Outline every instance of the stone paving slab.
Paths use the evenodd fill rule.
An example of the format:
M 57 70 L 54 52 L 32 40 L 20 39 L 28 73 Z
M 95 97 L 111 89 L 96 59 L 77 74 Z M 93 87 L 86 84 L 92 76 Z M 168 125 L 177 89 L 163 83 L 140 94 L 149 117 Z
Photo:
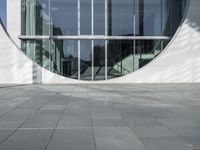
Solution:
M 23 85 L 19 86 L 5 85 L 0 85 L 0 150 L 200 150 L 200 84 L 97 84 L 76 84 L 60 85 Z

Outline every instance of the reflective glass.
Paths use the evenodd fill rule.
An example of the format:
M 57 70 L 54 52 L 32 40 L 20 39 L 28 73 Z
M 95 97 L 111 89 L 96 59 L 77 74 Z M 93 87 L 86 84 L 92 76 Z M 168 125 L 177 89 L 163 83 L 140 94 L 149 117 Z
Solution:
M 25 30 L 22 30 L 22 34 L 27 35 L 49 35 L 49 26 L 50 22 L 49 11 L 49 0 L 26 0 L 26 1 L 22 3 L 22 13 L 26 10 L 24 15 L 23 13 L 22 15 L 22 19 L 23 27 L 25 27 Z
M 94 48 L 93 46 L 94 52 L 94 80 L 105 80 L 105 41 L 103 40 L 95 40 L 94 43 Z
M 133 35 L 134 23 L 134 19 L 133 15 L 134 11 L 134 5 L 133 0 L 108 0 L 108 35 L 121 36 L 129 36 Z
M 124 40 L 124 38 L 120 38 L 117 40 L 111 40 L 105 41 L 107 35 L 104 30 L 107 29 L 109 37 L 115 39 L 113 36 L 141 36 L 150 36 L 151 38 L 155 36 L 168 36 L 169 38 L 173 36 L 180 24 L 186 5 L 186 0 L 107 0 L 109 2 L 106 5 L 104 0 L 93 0 L 93 7 L 92 4 L 92 0 L 22 0 L 22 34 L 27 35 L 50 35 L 49 39 L 37 40 L 22 40 L 22 49 L 28 56 L 40 65 L 55 73 L 71 78 L 90 81 L 93 80 L 105 80 L 106 76 L 109 79 L 119 77 L 130 73 L 144 66 L 156 57 L 168 44 L 170 40 L 152 40 L 148 39 L 142 40 Z M 69 40 L 75 38 L 73 37 L 77 35 L 77 40 Z M 77 28 L 80 20 L 80 30 Z M 87 36 L 79 36 L 79 30 L 81 35 L 89 35 Z M 94 37 L 94 40 L 90 40 L 90 37 Z M 80 12 L 79 12 L 78 6 L 80 6 Z M 106 7 L 108 11 L 104 11 Z M 94 23 L 92 23 L 92 15 Z M 80 48 L 79 45 L 79 39 L 80 41 Z
M 73 78 L 77 79 L 78 77 L 78 42 L 75 40 L 64 40 L 63 45 L 63 56 L 62 60 L 63 68 L 63 74 L 66 76 L 71 76 L 69 77 Z
M 80 43 L 80 79 L 83 80 L 92 80 L 92 49 L 91 40 L 81 40 Z
M 62 55 L 63 45 L 63 41 L 61 40 L 51 40 L 50 49 L 51 47 L 51 69 L 53 70 L 50 70 L 58 74 L 61 74 L 62 69 L 61 66 L 61 62 L 62 58 L 61 60 Z
M 78 44 L 77 40 L 52 40 L 51 44 L 52 48 L 52 54 L 51 65 L 52 63 L 53 72 L 55 72 L 64 76 L 76 79 L 78 79 Z
M 103 0 L 94 0 L 94 34 L 97 35 L 104 35 L 105 33 L 105 4 Z
M 136 0 L 135 3 L 136 7 L 135 8 L 135 35 L 138 36 L 157 36 L 162 35 L 162 9 L 161 11 L 162 5 L 162 1 L 160 0 Z
M 134 62 L 134 57 L 133 52 L 134 48 L 133 45 L 135 43 L 131 40 L 110 40 L 108 43 L 107 61 L 108 63 L 107 69 L 107 73 L 108 79 L 117 77 L 133 72 L 134 68 L 133 64 Z
M 142 67 L 148 63 L 156 57 L 162 50 L 163 45 L 163 41 L 161 40 L 136 40 L 135 43 L 135 54 L 134 67 L 136 70 Z
M 166 35 L 166 37 L 168 33 L 168 36 L 170 32 L 169 28 L 170 30 L 170 25 L 171 23 L 170 24 L 169 10 L 170 12 L 169 7 L 169 0 L 162 0 L 162 35 Z
M 49 40 L 26 40 L 22 42 L 22 49 L 28 57 L 29 57 L 37 63 L 43 67 L 50 70 L 50 55 Z
M 169 0 L 168 4 L 169 12 L 169 16 L 167 21 L 169 25 L 168 25 L 164 34 L 168 36 L 173 36 L 177 29 L 180 24 L 183 14 L 183 6 L 184 8 L 183 4 L 184 0 L 180 1 L 182 0 Z
M 78 20 L 77 0 L 51 0 L 51 20 L 52 28 L 51 34 L 54 35 L 77 35 L 78 31 L 78 23 L 77 18 Z
M 91 9 L 92 5 L 91 4 L 91 0 L 80 0 L 80 34 L 83 35 L 91 35 L 92 27 L 92 21 L 91 16 L 92 18 L 91 12 L 92 14 Z
M 0 18 L 5 27 L 6 27 L 7 19 L 7 12 L 6 7 L 7 9 L 6 0 L 0 0 Z

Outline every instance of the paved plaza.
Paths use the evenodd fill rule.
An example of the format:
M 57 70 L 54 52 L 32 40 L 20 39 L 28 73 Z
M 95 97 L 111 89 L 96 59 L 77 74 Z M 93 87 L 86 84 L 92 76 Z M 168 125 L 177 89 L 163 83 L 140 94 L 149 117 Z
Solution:
M 98 84 L 82 84 L 80 85 L 26 85 L 16 86 L 4 85 L 0 86 L 0 150 L 200 150 L 200 84 Z

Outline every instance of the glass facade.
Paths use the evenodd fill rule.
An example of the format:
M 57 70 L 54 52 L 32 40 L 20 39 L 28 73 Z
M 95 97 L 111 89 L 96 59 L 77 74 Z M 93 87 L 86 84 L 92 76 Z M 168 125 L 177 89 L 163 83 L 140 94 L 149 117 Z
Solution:
M 94 80 L 105 80 L 106 62 L 105 55 L 106 57 L 105 50 L 105 41 L 103 40 L 95 40 L 94 43 L 94 47 L 93 45 L 94 53 L 93 51 L 94 57 L 93 55 L 94 65 L 93 73 L 94 75 Z
M 78 25 L 78 20 L 77 22 L 78 14 L 77 5 L 77 1 L 73 0 L 51 0 L 50 8 L 51 20 L 51 35 L 77 35 L 78 33 L 78 29 L 77 31 Z
M 94 12 L 94 34 L 97 35 L 104 35 L 105 33 L 105 13 L 106 15 L 105 10 L 105 5 L 104 1 L 100 0 L 94 0 L 94 8 L 93 6 Z
M 113 36 L 124 36 L 133 35 L 134 31 L 134 13 L 135 7 L 133 2 L 135 1 L 131 0 L 127 0 L 125 1 L 119 0 L 108 0 L 108 35 Z
M 7 9 L 7 4 L 6 0 L 1 0 L 0 3 L 0 17 L 2 24 L 3 22 L 4 27 L 8 26 L 7 25 L 7 11 L 6 7 Z
M 127 0 L 125 1 L 117 0 L 34 0 L 22 0 L 22 49 L 29 57 L 42 66 L 55 73 L 75 79 L 93 81 L 110 79 L 122 76 L 130 73 L 144 66 L 157 56 L 165 47 L 178 28 L 182 19 L 186 5 L 186 0 Z
M 22 34 L 25 35 L 49 35 L 51 26 L 50 25 L 49 8 L 49 0 L 23 0 L 22 3 Z

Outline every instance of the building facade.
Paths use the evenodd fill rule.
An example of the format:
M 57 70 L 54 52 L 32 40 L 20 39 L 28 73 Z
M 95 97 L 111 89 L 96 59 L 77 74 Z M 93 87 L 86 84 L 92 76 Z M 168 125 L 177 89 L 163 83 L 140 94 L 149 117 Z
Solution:
M 199 44 L 200 40 L 199 29 L 200 17 L 198 7 L 200 4 L 199 0 L 127 0 L 125 1 L 115 0 L 19 0 L 4 0 L 0 2 L 4 9 L 1 10 L 0 69 L 0 83 L 100 83 L 178 83 L 199 82 L 200 78 L 199 62 L 200 58 Z

